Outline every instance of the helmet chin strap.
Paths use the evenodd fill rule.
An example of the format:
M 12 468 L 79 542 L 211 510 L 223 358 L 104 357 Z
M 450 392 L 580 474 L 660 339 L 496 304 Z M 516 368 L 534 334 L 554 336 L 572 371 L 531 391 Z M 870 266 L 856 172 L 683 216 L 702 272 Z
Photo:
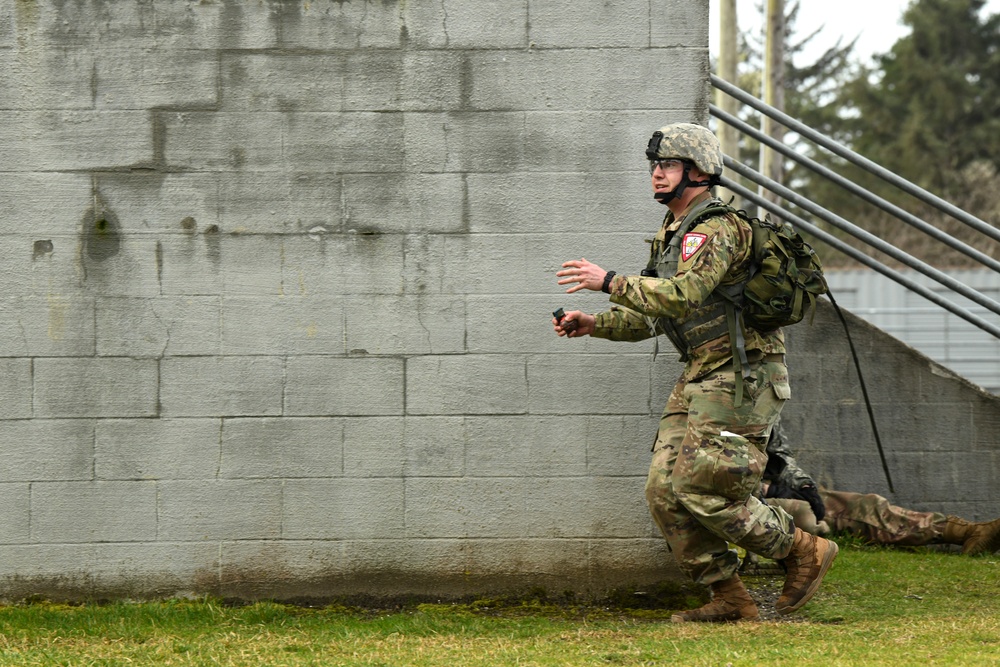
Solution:
M 681 198 L 685 190 L 689 187 L 710 187 L 714 184 L 712 179 L 704 181 L 691 181 L 688 175 L 690 167 L 685 164 L 683 175 L 678 185 L 672 191 L 666 192 L 656 192 L 653 196 L 655 200 L 664 205 L 668 205 L 671 201 Z

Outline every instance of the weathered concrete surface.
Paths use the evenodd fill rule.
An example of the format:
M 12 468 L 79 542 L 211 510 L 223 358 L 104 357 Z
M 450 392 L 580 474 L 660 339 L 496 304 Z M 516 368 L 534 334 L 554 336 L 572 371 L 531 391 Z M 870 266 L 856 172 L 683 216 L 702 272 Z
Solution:
M 0 0 L 0 305 L 0 437 L 6 461 L 0 472 L 0 597 L 112 598 L 196 594 L 281 598 L 343 594 L 462 593 L 533 586 L 593 592 L 677 575 L 642 501 L 648 448 L 678 365 L 669 352 L 651 361 L 652 346 L 558 340 L 551 332 L 548 315 L 558 306 L 601 309 L 602 294 L 564 296 L 553 279 L 560 261 L 584 255 L 618 271 L 637 270 L 663 211 L 649 196 L 642 151 L 651 130 L 669 121 L 707 120 L 708 3 L 580 0 L 566 7 L 525 0 L 350 1 Z M 855 336 L 872 369 L 868 373 L 902 500 L 980 516 L 1000 511 L 988 474 L 998 467 L 989 429 L 998 416 L 996 402 L 875 332 L 864 329 Z M 801 458 L 834 485 L 882 491 L 855 383 L 823 310 L 815 327 L 792 332 L 796 402 L 789 410 L 789 430 L 800 442 Z

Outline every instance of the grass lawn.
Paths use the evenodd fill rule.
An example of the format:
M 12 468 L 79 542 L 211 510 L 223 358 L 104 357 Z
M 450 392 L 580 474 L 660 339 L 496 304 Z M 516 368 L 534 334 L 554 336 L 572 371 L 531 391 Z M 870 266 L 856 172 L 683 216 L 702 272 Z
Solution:
M 626 594 L 600 604 L 548 599 L 537 592 L 520 600 L 485 600 L 461 604 L 413 604 L 391 609 L 361 609 L 339 606 L 312 608 L 266 603 L 232 607 L 213 600 L 71 606 L 41 602 L 0 607 L 0 665 L 431 665 L 436 666 L 561 665 L 892 665 L 1000 665 L 1000 556 L 969 557 L 929 550 L 888 550 L 842 540 L 842 551 L 816 597 L 797 614 L 777 620 L 723 625 L 671 624 L 669 603 L 659 607 L 656 597 Z M 765 608 L 782 581 L 778 575 L 745 576 L 746 583 Z M 672 606 L 685 604 L 681 595 Z M 698 604 L 689 595 L 686 604 Z

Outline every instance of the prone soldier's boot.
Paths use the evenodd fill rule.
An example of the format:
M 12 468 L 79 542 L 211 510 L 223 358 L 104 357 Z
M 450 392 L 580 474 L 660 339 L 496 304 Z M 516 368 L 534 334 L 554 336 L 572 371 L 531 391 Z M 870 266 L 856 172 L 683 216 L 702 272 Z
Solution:
M 786 568 L 786 578 L 782 592 L 775 604 L 775 609 L 779 614 L 784 615 L 794 612 L 808 602 L 818 589 L 823 578 L 837 555 L 839 548 L 835 542 L 807 533 L 796 526 L 792 549 L 788 556 L 780 561 Z
M 956 516 L 947 516 L 942 538 L 945 543 L 962 545 L 962 553 L 966 555 L 973 555 L 983 553 L 990 553 L 1000 550 L 1000 518 L 989 522 L 973 523 Z
M 734 575 L 728 579 L 711 584 L 712 600 L 700 608 L 676 613 L 671 616 L 671 622 L 727 622 L 745 620 L 756 620 L 759 616 L 757 607 L 738 575 Z

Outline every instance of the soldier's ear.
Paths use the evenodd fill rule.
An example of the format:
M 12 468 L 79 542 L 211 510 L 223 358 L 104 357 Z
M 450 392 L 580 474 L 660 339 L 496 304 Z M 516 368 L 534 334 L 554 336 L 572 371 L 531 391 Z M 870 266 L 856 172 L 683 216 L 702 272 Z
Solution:
M 691 165 L 688 172 L 688 176 L 691 181 L 698 182 L 703 181 L 708 179 L 708 175 L 703 172 L 695 165 Z

